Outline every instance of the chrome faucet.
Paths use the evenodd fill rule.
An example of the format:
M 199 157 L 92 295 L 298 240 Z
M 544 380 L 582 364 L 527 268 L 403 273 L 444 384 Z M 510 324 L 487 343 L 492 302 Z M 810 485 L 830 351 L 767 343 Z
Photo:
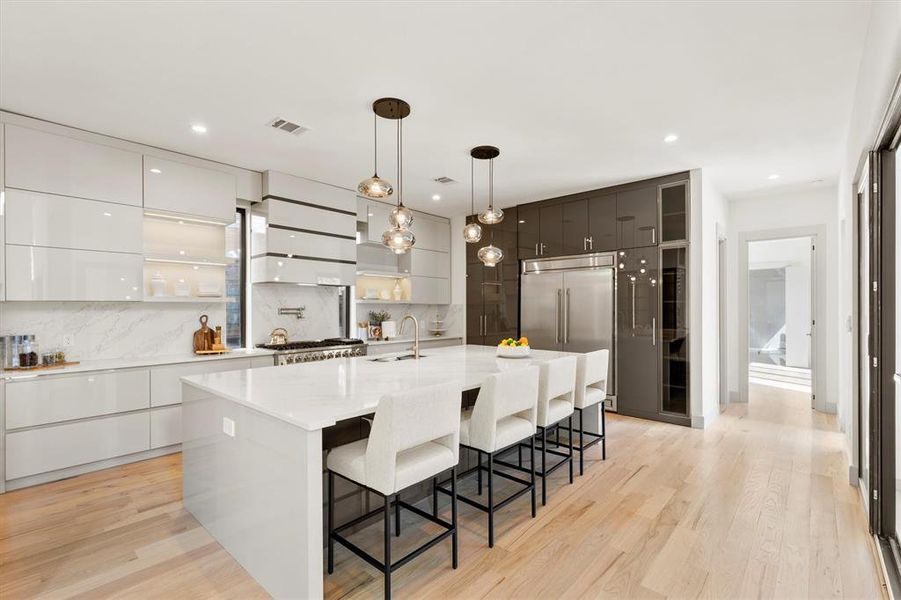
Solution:
M 414 340 L 413 351 L 415 359 L 420 359 L 420 353 L 419 330 L 418 320 L 415 316 L 408 314 L 401 319 L 400 329 L 399 333 L 403 335 L 403 330 L 407 319 L 411 319 L 414 324 Z

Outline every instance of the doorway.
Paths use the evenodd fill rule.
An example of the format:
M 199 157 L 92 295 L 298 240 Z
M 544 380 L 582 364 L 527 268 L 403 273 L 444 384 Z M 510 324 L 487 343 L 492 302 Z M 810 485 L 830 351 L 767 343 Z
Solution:
M 739 335 L 740 401 L 748 402 L 751 385 L 756 392 L 777 393 L 790 392 L 792 397 L 815 409 L 822 410 L 826 408 L 822 398 L 817 401 L 817 391 L 821 379 L 816 358 L 822 354 L 817 337 L 817 323 L 822 321 L 823 311 L 816 298 L 823 295 L 818 276 L 817 245 L 825 236 L 824 228 L 818 226 L 783 230 L 743 233 L 740 242 L 740 324 Z

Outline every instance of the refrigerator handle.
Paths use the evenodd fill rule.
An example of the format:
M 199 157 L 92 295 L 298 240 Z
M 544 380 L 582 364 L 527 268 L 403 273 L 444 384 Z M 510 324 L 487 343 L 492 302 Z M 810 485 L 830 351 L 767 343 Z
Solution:
M 567 344 L 569 340 L 569 321 L 570 299 L 570 290 L 568 287 L 565 292 L 565 302 L 563 312 L 564 323 L 563 328 L 563 340 L 564 344 Z
M 560 319 L 561 289 L 557 289 L 555 299 L 555 345 L 560 343 L 559 333 Z
M 656 347 L 656 317 L 652 317 L 652 345 Z
M 631 324 L 632 334 L 634 337 L 635 329 L 635 285 L 634 281 L 630 281 L 631 305 Z

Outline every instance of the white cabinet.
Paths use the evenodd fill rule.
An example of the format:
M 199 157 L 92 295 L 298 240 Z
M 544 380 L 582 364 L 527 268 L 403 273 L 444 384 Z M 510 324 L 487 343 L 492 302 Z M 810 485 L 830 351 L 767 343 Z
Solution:
M 152 367 L 150 373 L 150 405 L 156 407 L 177 404 L 181 404 L 181 377 L 201 374 L 252 368 L 251 359 L 247 358 L 229 359 L 204 362 L 176 364 Z M 269 364 L 274 364 L 268 356 Z
M 142 205 L 142 176 L 141 155 L 134 152 L 10 124 L 5 124 L 5 187 L 140 206 Z
M 268 171 L 263 174 L 263 198 L 269 197 L 292 200 L 311 204 L 317 207 L 334 209 L 348 213 L 356 213 L 356 195 L 342 188 L 274 171 Z
M 354 215 L 329 209 L 322 209 L 304 204 L 296 203 L 292 201 L 271 198 L 264 201 L 262 208 L 266 209 L 270 228 L 275 227 L 281 227 L 295 230 L 310 231 L 333 236 L 339 236 L 345 239 L 355 241 L 355 227 L 356 221 Z
M 143 451 L 150 448 L 150 416 L 148 410 L 51 426 L 12 432 L 6 435 L 6 479 L 10 480 Z
M 382 243 L 382 234 L 389 228 L 388 217 L 394 206 L 379 202 L 369 201 L 366 206 L 367 210 L 367 238 L 369 242 L 378 243 Z M 390 252 L 386 247 L 385 252 Z
M 149 373 L 147 369 L 139 369 L 83 374 L 48 376 L 28 380 L 8 382 L 6 389 L 6 429 L 8 430 L 148 408 L 150 403 Z
M 412 275 L 441 278 L 450 278 L 450 258 L 449 253 L 423 249 L 416 246 L 401 257 L 401 270 Z
M 356 265 L 324 260 L 264 256 L 253 258 L 251 266 L 251 278 L 254 283 L 265 282 L 300 283 L 324 285 L 355 285 Z
M 195 166 L 145 155 L 143 160 L 144 168 L 144 209 L 148 211 L 159 211 L 164 213 L 203 218 L 230 224 L 235 218 L 236 196 L 236 186 L 234 174 Z
M 411 228 L 416 237 L 416 247 L 421 249 L 430 250 L 448 253 L 450 250 L 450 223 L 448 219 L 433 216 L 415 212 L 413 224 Z
M 103 251 L 141 253 L 143 213 L 141 207 L 12 189 L 6 189 L 7 243 L 14 244 Z
M 411 294 L 411 302 L 418 304 L 450 304 L 450 280 L 446 278 L 439 278 L 414 276 L 410 278 Z
M 150 414 L 150 449 L 156 449 L 181 443 L 182 439 L 181 421 L 182 409 L 181 405 L 174 405 L 151 409 Z
M 47 300 L 52 301 L 137 301 L 142 299 L 141 286 L 143 259 L 140 255 L 130 254 L 22 246 L 6 244 L 6 265 L 7 301 Z
M 315 256 L 322 259 L 341 260 L 353 262 L 357 259 L 357 248 L 354 240 L 340 237 L 282 229 L 275 227 L 269 227 L 267 234 L 266 247 L 268 252 L 289 257 L 308 257 Z

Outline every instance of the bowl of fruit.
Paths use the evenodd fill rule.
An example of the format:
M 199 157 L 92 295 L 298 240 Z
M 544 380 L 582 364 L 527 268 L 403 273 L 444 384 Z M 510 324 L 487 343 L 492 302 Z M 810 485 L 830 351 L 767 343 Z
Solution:
M 529 340 L 525 337 L 522 337 L 517 340 L 512 338 L 507 338 L 501 341 L 497 347 L 497 356 L 505 358 L 521 358 L 529 356 L 530 352 Z

